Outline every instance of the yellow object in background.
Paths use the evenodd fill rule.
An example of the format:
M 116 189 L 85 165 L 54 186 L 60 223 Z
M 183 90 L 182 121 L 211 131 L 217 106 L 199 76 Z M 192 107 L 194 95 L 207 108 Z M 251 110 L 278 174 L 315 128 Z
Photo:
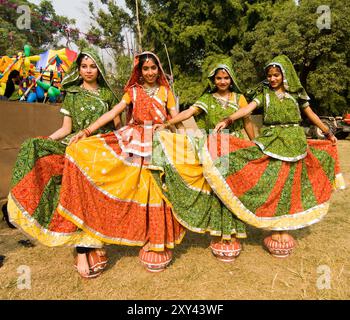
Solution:
M 6 83 L 0 83 L 0 96 L 3 96 L 5 92 L 6 87 Z

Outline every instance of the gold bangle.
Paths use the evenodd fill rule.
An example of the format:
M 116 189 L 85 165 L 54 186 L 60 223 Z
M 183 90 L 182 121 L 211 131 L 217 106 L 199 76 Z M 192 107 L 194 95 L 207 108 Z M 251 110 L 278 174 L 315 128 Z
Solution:
M 226 126 L 226 127 L 231 125 L 233 122 L 229 117 L 225 119 L 224 119 Z
M 323 132 L 324 136 L 328 139 L 334 135 L 332 131 L 330 130 L 326 133 Z
M 165 129 L 166 128 L 168 128 L 172 125 L 168 122 L 170 121 L 166 121 L 164 124 Z
M 87 128 L 83 129 L 83 131 L 88 138 L 91 134 L 91 131 Z

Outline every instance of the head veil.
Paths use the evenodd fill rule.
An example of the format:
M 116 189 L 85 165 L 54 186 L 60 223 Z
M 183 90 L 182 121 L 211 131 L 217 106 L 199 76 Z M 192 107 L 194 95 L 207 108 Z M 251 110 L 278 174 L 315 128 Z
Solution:
M 232 81 L 233 88 L 231 87 L 230 91 L 233 91 L 237 93 L 242 93 L 237 76 L 233 70 L 232 63 L 230 58 L 227 58 L 215 64 L 211 70 L 208 76 L 209 81 L 208 86 L 206 91 L 213 91 L 215 88 L 214 82 L 214 78 L 215 72 L 219 69 L 224 69 L 229 75 Z
M 285 55 L 280 55 L 276 57 L 264 67 L 265 71 L 266 71 L 268 67 L 273 66 L 277 66 L 281 69 L 283 77 L 283 83 L 285 90 L 291 93 L 298 93 L 301 98 L 309 99 L 309 98 L 303 86 L 302 85 L 293 65 L 289 58 Z
M 78 55 L 76 60 L 74 61 L 65 77 L 62 82 L 62 89 L 67 90 L 73 86 L 79 86 L 82 82 L 79 72 L 79 68 L 77 62 L 79 58 L 83 55 L 85 55 L 92 59 L 96 65 L 99 71 L 98 81 L 100 88 L 105 88 L 110 90 L 117 99 L 116 94 L 110 85 L 107 79 L 105 69 L 97 53 L 93 49 L 89 48 L 84 48 Z
M 124 89 L 125 92 L 130 88 L 136 84 L 137 84 L 141 85 L 140 80 L 142 77 L 142 73 L 140 69 L 139 70 L 139 65 L 140 57 L 144 55 L 147 55 L 152 57 L 158 62 L 159 68 L 159 77 L 157 80 L 158 84 L 164 86 L 168 89 L 170 89 L 170 86 L 165 73 L 163 69 L 159 59 L 157 55 L 149 51 L 145 51 L 135 56 L 134 62 L 134 66 L 130 77 Z

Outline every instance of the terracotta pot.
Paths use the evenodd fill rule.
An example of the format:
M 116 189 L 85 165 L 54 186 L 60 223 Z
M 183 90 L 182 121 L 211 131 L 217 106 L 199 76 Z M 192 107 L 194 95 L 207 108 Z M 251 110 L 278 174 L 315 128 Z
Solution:
M 289 256 L 294 248 L 295 246 L 295 241 L 292 237 L 290 241 L 284 243 L 273 240 L 271 235 L 264 239 L 264 244 L 270 253 L 275 257 L 281 258 L 285 258 Z
M 216 242 L 212 241 L 210 245 L 212 252 L 217 259 L 224 262 L 233 262 L 238 255 L 240 254 L 241 248 L 240 242 L 236 239 L 234 240 L 236 241 L 224 241 Z
M 161 252 L 150 251 L 146 251 L 142 247 L 139 253 L 139 258 L 142 264 L 143 264 L 147 271 L 154 272 L 160 272 L 164 270 L 172 260 L 172 251 L 166 248 L 165 250 Z
M 84 276 L 80 275 L 84 278 L 95 278 L 99 276 L 106 267 L 107 265 L 108 260 L 107 255 L 101 256 L 98 255 L 95 250 L 92 250 L 87 253 L 88 262 L 90 271 L 88 276 Z M 77 268 L 77 256 L 75 259 L 74 267 Z
M 107 255 L 99 256 L 94 249 L 88 253 L 88 260 L 90 268 L 93 272 L 96 272 L 100 270 L 104 270 L 106 268 L 108 261 Z

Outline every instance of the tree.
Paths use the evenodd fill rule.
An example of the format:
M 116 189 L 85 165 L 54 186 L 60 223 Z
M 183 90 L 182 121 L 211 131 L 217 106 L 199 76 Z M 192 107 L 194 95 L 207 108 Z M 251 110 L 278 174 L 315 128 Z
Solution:
M 166 68 L 167 58 L 164 47 L 166 43 L 173 67 L 176 91 L 180 94 L 180 102 L 183 108 L 193 103 L 203 91 L 209 66 L 212 62 L 225 57 L 231 57 L 235 69 L 245 89 L 254 86 L 264 78 L 263 66 L 278 54 L 287 54 L 294 64 L 302 82 L 312 99 L 312 105 L 317 113 L 339 115 L 347 109 L 349 104 L 350 63 L 349 52 L 350 6 L 345 6 L 342 0 L 329 0 L 328 5 L 330 9 L 331 21 L 330 29 L 320 27 L 318 23 L 326 13 L 318 11 L 323 4 L 324 0 L 300 0 L 298 5 L 295 0 L 158 0 L 138 0 L 140 26 L 142 33 L 142 46 L 144 50 L 156 51 Z M 110 37 L 108 42 L 118 54 L 124 46 L 123 28 L 127 28 L 136 34 L 136 0 L 125 0 L 129 13 L 117 7 L 114 1 L 108 1 L 108 13 L 99 13 L 99 36 Z M 109 25 L 115 23 L 114 29 Z
M 302 83 L 311 97 L 314 108 L 321 114 L 331 114 L 338 115 L 344 112 L 349 104 L 350 62 L 349 50 L 350 46 L 349 35 L 350 22 L 348 18 L 350 14 L 350 8 L 338 0 L 328 0 L 331 20 L 330 29 L 321 29 L 322 13 L 317 13 L 318 8 L 325 3 L 321 0 L 300 1 L 299 7 L 293 1 L 276 1 L 273 6 L 264 8 L 264 15 L 263 20 L 257 23 L 254 30 L 244 33 L 240 43 L 235 45 L 233 49 L 234 55 L 243 54 L 245 61 L 254 62 L 255 69 L 250 71 L 262 75 L 263 66 L 275 56 L 282 53 L 288 55 L 298 71 Z
M 114 3 L 114 1 L 100 1 L 104 6 L 97 8 L 91 0 L 89 6 L 91 17 L 94 22 L 89 31 L 89 35 L 93 44 L 97 45 L 101 48 L 107 49 L 108 48 L 112 49 L 115 56 L 117 56 L 124 53 L 124 43 L 123 28 L 128 27 L 131 23 L 131 17 L 121 8 Z
M 143 44 L 153 48 L 160 56 L 162 61 L 166 61 L 164 52 L 163 43 L 167 44 L 170 56 L 174 65 L 175 86 L 180 94 L 180 101 L 183 107 L 190 105 L 202 92 L 207 80 L 208 63 L 221 58 L 232 56 L 232 48 L 240 43 L 243 33 L 252 28 L 262 19 L 258 10 L 249 10 L 250 2 L 254 2 L 256 7 L 262 3 L 266 5 L 272 5 L 273 1 L 251 1 L 231 0 L 207 1 L 185 0 L 172 1 L 162 0 L 147 0 L 149 11 L 153 14 L 148 14 L 143 22 L 144 38 Z M 235 66 L 241 61 L 234 61 Z
M 92 20 L 94 21 L 88 33 L 89 34 L 90 42 L 108 51 L 115 61 L 116 69 L 115 74 L 111 75 L 111 82 L 116 91 L 119 96 L 122 96 L 124 86 L 126 83 L 130 74 L 132 66 L 131 51 L 126 51 L 124 34 L 130 30 L 135 30 L 134 27 L 132 16 L 116 5 L 114 1 L 101 0 L 102 5 L 97 7 L 91 0 L 89 3 L 89 8 Z
M 75 24 L 75 20 L 62 16 L 56 14 L 51 2 L 46 0 L 42 1 L 39 6 L 31 3 L 25 0 L 20 1 L 10 0 L 6 0 L 6 3 L 0 4 L 0 19 L 1 25 L 0 32 L 0 50 L 1 54 L 8 54 L 12 55 L 23 49 L 24 44 L 27 44 L 31 45 L 33 55 L 52 46 L 56 46 L 58 41 L 65 37 L 68 41 L 68 34 L 67 29 L 70 30 L 69 25 Z M 30 19 L 31 20 L 30 29 L 19 30 L 17 27 L 17 21 L 21 14 L 15 9 L 20 5 L 25 5 L 29 7 L 31 12 Z M 70 36 L 74 40 L 78 35 L 72 31 Z

